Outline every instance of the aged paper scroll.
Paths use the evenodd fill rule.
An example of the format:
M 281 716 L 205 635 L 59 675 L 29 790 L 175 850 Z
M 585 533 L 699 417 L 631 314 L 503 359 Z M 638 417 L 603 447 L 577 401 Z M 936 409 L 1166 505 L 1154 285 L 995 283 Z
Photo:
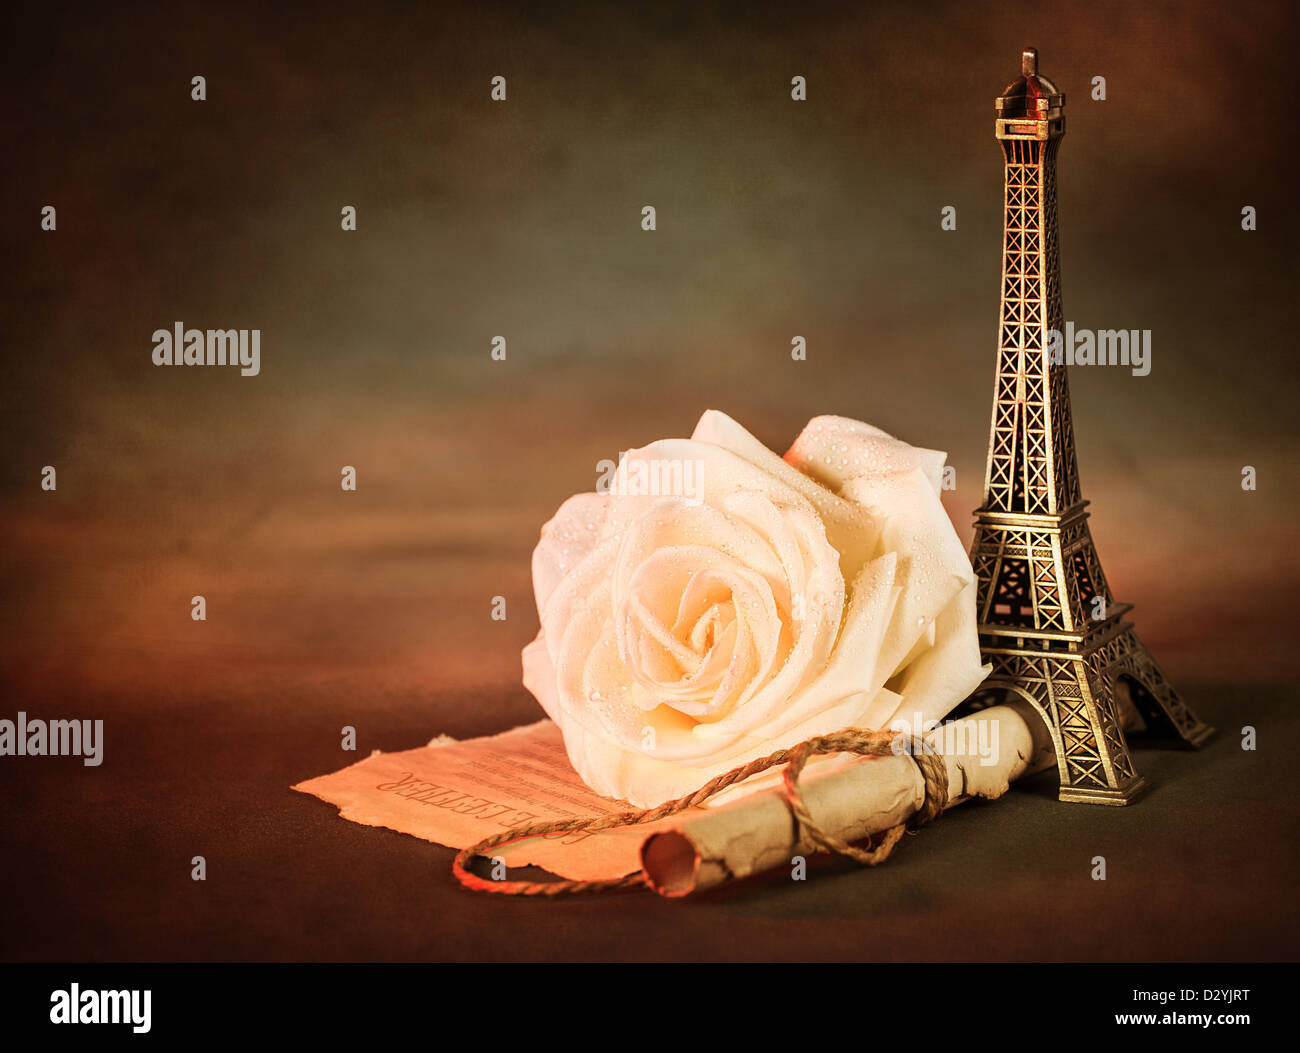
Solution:
M 629 804 L 597 796 L 584 785 L 568 761 L 559 729 L 547 719 L 497 735 L 460 742 L 443 737 L 420 749 L 371 756 L 347 768 L 293 786 L 339 807 L 342 817 L 366 825 L 386 827 L 450 847 L 463 848 L 504 829 L 523 827 L 548 820 L 605 815 L 634 810 Z M 652 887 L 663 895 L 678 896 L 789 863 L 792 855 L 816 851 L 800 838 L 782 793 L 772 786 L 778 770 L 754 780 L 761 787 L 719 807 L 693 808 L 655 823 L 592 833 L 558 833 L 501 846 L 496 850 L 509 866 L 534 864 L 568 879 L 587 880 L 620 877 L 644 867 Z M 826 831 L 846 840 L 858 840 L 903 822 L 923 804 L 923 783 L 915 763 L 907 756 L 866 759 L 847 755 L 810 764 L 800 782 L 811 814 Z M 925 737 L 944 757 L 949 776 L 950 806 L 973 796 L 998 797 L 1016 777 L 1051 764 L 1054 758 L 1043 722 L 1023 702 L 991 709 L 941 727 Z M 983 740 L 997 746 L 981 755 L 969 747 Z
M 703 814 L 675 816 L 672 830 L 651 832 L 643 845 L 642 858 L 649 885 L 662 895 L 677 897 L 773 868 L 790 866 L 794 856 L 815 854 L 818 849 L 797 830 L 784 797 L 777 791 L 764 791 Z M 1027 703 L 1016 700 L 940 726 L 923 738 L 943 758 L 948 778 L 948 809 L 973 797 L 996 798 L 1008 791 L 1010 781 L 1054 765 L 1055 756 L 1047 727 Z M 903 823 L 923 806 L 924 783 L 917 765 L 906 755 L 850 762 L 818 779 L 801 780 L 805 804 L 819 827 L 851 843 Z

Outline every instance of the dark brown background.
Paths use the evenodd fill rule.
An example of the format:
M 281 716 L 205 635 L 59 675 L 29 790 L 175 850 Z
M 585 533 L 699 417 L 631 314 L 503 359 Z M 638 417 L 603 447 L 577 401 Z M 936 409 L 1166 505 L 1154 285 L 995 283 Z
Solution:
M 1295 37 L 1285 3 L 725 6 L 448 9 L 385 4 L 335 11 L 115 7 L 109 14 L 15 8 L 7 13 L 3 392 L 0 396 L 0 714 L 106 720 L 106 761 L 94 770 L 70 758 L 0 758 L 0 954 L 9 959 L 804 958 L 1295 958 L 1295 620 L 1294 145 L 1288 105 Z M 959 482 L 947 505 L 964 539 L 980 497 L 992 384 L 1001 196 L 992 104 L 1029 44 L 1068 99 L 1060 199 L 1066 316 L 1082 327 L 1152 329 L 1152 375 L 1077 367 L 1072 376 L 1082 477 L 1106 571 L 1168 673 L 1221 735 L 1203 755 L 1143 750 L 1137 763 L 1158 788 L 1133 810 L 1056 805 L 1050 776 L 998 803 L 959 809 L 870 874 L 831 861 L 805 883 L 778 880 L 680 905 L 633 897 L 559 904 L 485 901 L 452 886 L 448 850 L 346 822 L 288 785 L 344 764 L 338 728 L 356 725 L 360 753 L 500 730 L 539 715 L 519 681 L 519 650 L 536 631 L 527 566 L 538 528 L 568 494 L 595 485 L 595 462 L 660 437 L 687 434 L 704 408 L 724 409 L 780 451 L 815 413 L 845 413 L 949 453 Z M 179 319 L 195 327 L 262 328 L 262 373 L 152 367 L 150 333 Z M 489 78 L 508 77 L 509 101 L 489 103 Z M 359 492 L 338 490 L 342 464 L 358 467 Z M 1239 750 L 1241 725 L 1259 728 L 1260 750 Z M 208 857 L 208 882 L 189 881 L 192 855 Z M 39 231 L 44 204 L 58 207 L 58 232 Z M 358 231 L 339 231 L 342 205 L 357 206 Z M 658 231 L 638 229 L 643 204 L 657 206 Z M 1109 859 L 1107 883 L 1087 879 L 1096 854 Z M 808 102 L 788 98 L 793 75 L 808 77 Z M 44 464 L 58 467 L 58 492 L 38 488 Z M 509 339 L 507 363 L 489 361 L 494 335 Z M 193 594 L 207 596 L 208 621 L 189 620 Z M 808 338 L 808 362 L 789 360 L 793 335 Z M 496 594 L 509 598 L 508 622 L 488 619 Z M 193 75 L 208 78 L 208 102 L 190 101 Z M 1240 230 L 1244 204 L 1258 208 L 1259 231 Z M 1245 464 L 1259 469 L 1259 491 L 1240 490 Z M 942 206 L 957 207 L 957 231 L 940 231 Z M 1107 77 L 1108 100 L 1089 99 L 1092 76 Z

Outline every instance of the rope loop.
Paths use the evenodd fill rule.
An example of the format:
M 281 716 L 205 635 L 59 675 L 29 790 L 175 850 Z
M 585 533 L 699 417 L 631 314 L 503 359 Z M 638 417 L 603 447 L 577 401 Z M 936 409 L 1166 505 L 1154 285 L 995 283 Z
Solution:
M 517 880 L 485 880 L 467 869 L 473 858 L 486 855 L 492 849 L 533 837 L 566 832 L 592 832 L 649 823 L 698 806 L 726 788 L 763 771 L 784 764 L 782 790 L 802 836 L 821 850 L 844 855 L 867 867 L 886 861 L 905 831 L 918 829 L 941 814 L 948 802 L 948 780 L 943 758 L 921 737 L 855 728 L 846 728 L 832 734 L 812 738 L 717 776 L 692 793 L 652 808 L 597 817 L 547 821 L 496 833 L 457 853 L 452 865 L 453 874 L 462 885 L 472 890 L 507 895 L 552 897 L 634 888 L 649 884 L 643 869 L 619 878 L 589 881 L 563 880 L 540 882 Z M 849 753 L 872 757 L 906 754 L 916 763 L 924 782 L 924 803 L 906 822 L 886 830 L 876 846 L 863 849 L 824 832 L 810 815 L 798 784 L 798 776 L 813 755 Z M 493 857 L 494 866 L 505 864 L 501 857 Z

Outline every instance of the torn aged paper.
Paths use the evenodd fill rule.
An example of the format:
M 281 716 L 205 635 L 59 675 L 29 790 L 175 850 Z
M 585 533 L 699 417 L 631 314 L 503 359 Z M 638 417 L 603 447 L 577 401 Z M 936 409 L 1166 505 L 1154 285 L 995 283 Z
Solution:
M 453 848 L 465 848 L 506 828 L 519 828 L 549 820 L 599 816 L 635 810 L 631 805 L 594 794 L 582 781 L 569 762 L 558 727 L 547 719 L 497 735 L 460 742 L 443 737 L 422 748 L 390 753 L 377 752 L 350 767 L 297 784 L 293 788 L 338 806 L 342 817 L 364 825 L 381 826 Z M 593 834 L 581 832 L 544 835 L 494 849 L 511 867 L 533 864 L 564 877 L 581 881 L 620 877 L 640 869 L 639 847 L 650 833 L 668 828 L 668 820 Z M 673 817 L 673 823 L 705 810 L 693 809 Z

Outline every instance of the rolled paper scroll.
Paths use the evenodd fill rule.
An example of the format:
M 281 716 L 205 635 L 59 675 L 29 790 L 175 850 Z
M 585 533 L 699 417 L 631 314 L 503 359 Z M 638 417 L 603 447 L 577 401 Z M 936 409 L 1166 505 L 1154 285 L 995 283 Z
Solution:
M 640 855 L 648 884 L 662 896 L 679 897 L 773 868 L 789 866 L 795 855 L 812 855 L 820 850 L 800 832 L 782 791 L 775 789 L 754 794 L 701 815 L 683 816 L 679 824 L 645 839 Z M 922 737 L 943 759 L 948 774 L 949 808 L 972 797 L 997 798 L 1007 791 L 1011 781 L 1056 764 L 1051 738 L 1041 716 L 1026 702 L 1017 700 L 941 725 Z M 856 760 L 816 777 L 810 770 L 800 785 L 809 814 L 825 833 L 849 842 L 858 841 L 905 823 L 924 803 L 924 784 L 918 765 L 906 754 L 888 757 Z

